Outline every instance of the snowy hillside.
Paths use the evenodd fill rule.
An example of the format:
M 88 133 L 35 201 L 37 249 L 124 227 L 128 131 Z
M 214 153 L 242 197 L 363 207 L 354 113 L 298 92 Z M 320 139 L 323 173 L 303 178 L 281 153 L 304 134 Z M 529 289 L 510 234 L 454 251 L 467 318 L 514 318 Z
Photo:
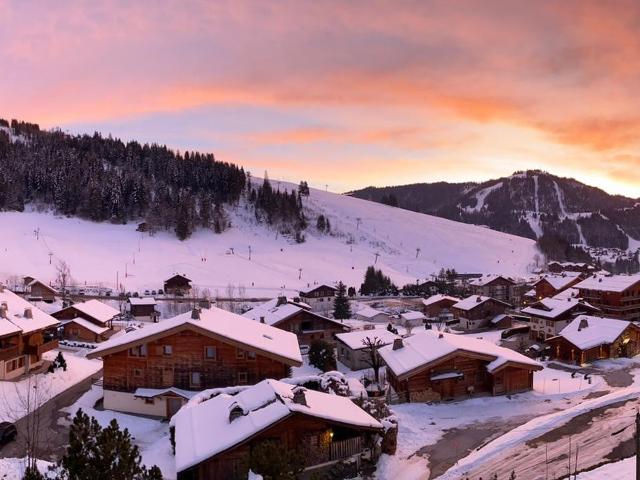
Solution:
M 312 283 L 332 283 L 340 280 L 359 288 L 367 266 L 374 264 L 375 254 L 379 254 L 377 265 L 399 285 L 425 278 L 443 267 L 459 271 L 524 275 L 530 267 L 536 254 L 534 241 L 478 227 L 345 196 L 313 190 L 305 200 L 310 226 L 306 233 L 306 243 L 298 244 L 256 223 L 252 215 L 241 206 L 231 213 L 232 228 L 220 235 L 200 230 L 186 241 L 180 242 L 172 232 L 159 233 L 152 237 L 136 231 L 136 224 L 120 225 L 97 223 L 34 212 L 1 212 L 0 221 L 4 228 L 0 240 L 0 280 L 13 275 L 33 275 L 47 282 L 54 279 L 57 260 L 66 260 L 76 282 L 116 287 L 116 277 L 127 291 L 162 288 L 162 281 L 175 273 L 185 273 L 199 286 L 225 297 L 228 284 L 246 287 L 246 296 L 270 296 L 283 290 L 291 292 Z M 329 217 L 332 235 L 316 233 L 315 221 L 320 212 Z

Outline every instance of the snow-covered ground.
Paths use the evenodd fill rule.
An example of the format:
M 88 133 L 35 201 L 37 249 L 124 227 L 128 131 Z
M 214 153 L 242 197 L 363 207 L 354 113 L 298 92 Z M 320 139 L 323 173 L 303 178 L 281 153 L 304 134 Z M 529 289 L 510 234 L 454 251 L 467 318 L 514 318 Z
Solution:
M 533 241 L 483 228 L 387 206 L 347 196 L 313 190 L 305 201 L 311 226 L 306 234 L 306 243 L 298 244 L 255 222 L 251 214 L 241 207 L 229 212 L 233 228 L 219 235 L 201 230 L 182 243 L 172 233 L 162 232 L 152 237 L 136 231 L 136 224 L 120 225 L 98 223 L 33 212 L 0 212 L 0 222 L 7 226 L 0 240 L 0 280 L 16 274 L 36 276 L 47 282 L 54 280 L 57 260 L 64 260 L 69 264 L 73 278 L 81 284 L 100 284 L 114 289 L 117 278 L 127 291 L 162 288 L 162 281 L 175 273 L 185 273 L 199 286 L 225 296 L 227 285 L 244 286 L 247 296 L 271 296 L 283 290 L 293 292 L 312 283 L 330 283 L 341 280 L 350 285 L 359 286 L 368 265 L 376 264 L 399 285 L 422 279 L 444 267 L 463 272 L 498 273 L 509 275 L 525 275 L 537 251 Z M 332 226 L 332 236 L 315 233 L 315 219 L 321 212 L 328 217 Z
M 33 375 L 19 381 L 0 381 L 0 421 L 15 421 L 27 414 L 26 406 L 27 392 L 37 386 L 37 393 L 30 397 L 40 404 L 70 388 L 99 371 L 102 367 L 102 360 L 90 360 L 65 351 L 63 352 L 67 365 L 67 370 L 57 369 L 54 373 Z M 44 359 L 52 360 L 58 355 L 58 349 L 44 353 Z
M 577 480 L 600 480 L 604 479 L 613 480 L 631 480 L 635 478 L 636 466 L 636 460 L 634 456 L 621 461 L 610 463 L 590 471 L 582 473 L 577 476 Z
M 0 480 L 23 480 L 26 466 L 26 458 L 0 458 Z M 41 473 L 45 473 L 52 463 L 40 460 L 38 460 L 37 465 Z

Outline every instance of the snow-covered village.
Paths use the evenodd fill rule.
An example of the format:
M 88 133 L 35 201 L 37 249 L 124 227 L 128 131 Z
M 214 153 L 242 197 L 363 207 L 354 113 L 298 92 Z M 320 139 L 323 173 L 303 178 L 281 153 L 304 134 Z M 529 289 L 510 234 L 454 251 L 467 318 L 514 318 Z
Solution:
M 640 124 L 637 120 L 640 4 L 624 0 L 547 2 L 487 0 L 371 2 L 145 1 L 39 3 L 0 0 L 0 169 L 0 480 L 640 480 Z

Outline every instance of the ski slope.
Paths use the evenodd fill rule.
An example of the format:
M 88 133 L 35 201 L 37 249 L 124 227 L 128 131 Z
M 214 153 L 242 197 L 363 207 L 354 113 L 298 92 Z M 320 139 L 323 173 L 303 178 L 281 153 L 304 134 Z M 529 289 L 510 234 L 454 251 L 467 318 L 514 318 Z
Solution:
M 180 242 L 171 231 L 150 236 L 136 231 L 137 224 L 118 225 L 99 223 L 35 212 L 0 212 L 0 281 L 14 275 L 32 275 L 49 282 L 54 280 L 56 262 L 66 260 L 76 283 L 116 288 L 116 279 L 126 291 L 162 288 L 162 281 L 175 273 L 187 274 L 197 286 L 225 296 L 228 286 L 244 287 L 246 296 L 271 296 L 281 292 L 291 293 L 314 283 L 333 283 L 341 280 L 351 286 L 359 287 L 367 267 L 375 263 L 399 285 L 424 279 L 441 268 L 455 268 L 458 272 L 499 273 L 510 275 L 525 275 L 531 266 L 536 250 L 531 240 L 486 229 L 332 193 L 313 190 L 304 201 L 310 225 L 304 243 L 298 244 L 263 225 L 256 224 L 253 213 L 240 206 L 229 212 L 233 228 L 221 234 L 200 230 L 186 241 Z M 332 235 L 322 235 L 315 230 L 315 220 L 323 212 L 331 221 Z

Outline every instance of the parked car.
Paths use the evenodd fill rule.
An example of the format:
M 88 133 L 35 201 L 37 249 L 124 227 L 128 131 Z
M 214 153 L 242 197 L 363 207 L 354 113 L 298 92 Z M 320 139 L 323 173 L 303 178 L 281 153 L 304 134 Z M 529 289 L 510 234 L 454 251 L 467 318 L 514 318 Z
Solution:
M 163 295 L 164 293 L 163 289 L 159 289 L 158 292 L 159 295 Z
M 150 292 L 152 293 L 150 294 L 155 296 L 157 292 L 155 291 L 157 290 L 153 290 Z
M 501 339 L 505 339 L 518 334 L 524 334 L 529 333 L 530 329 L 530 326 L 525 325 L 523 326 L 519 326 L 507 329 L 501 333 Z
M 150 295 L 150 291 L 148 290 L 144 290 L 144 294 L 145 296 L 149 296 Z
M 14 424 L 9 422 L 0 422 L 0 445 L 4 445 L 10 442 L 15 440 L 17 436 L 17 430 Z

